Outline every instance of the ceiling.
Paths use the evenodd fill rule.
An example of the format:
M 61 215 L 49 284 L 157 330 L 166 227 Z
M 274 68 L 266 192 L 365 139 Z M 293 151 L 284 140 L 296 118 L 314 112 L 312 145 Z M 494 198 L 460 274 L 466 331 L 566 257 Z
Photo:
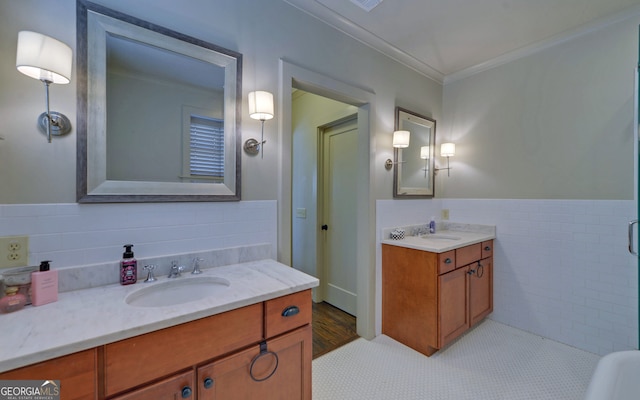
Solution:
M 510 60 L 616 21 L 640 14 L 640 0 L 383 0 L 368 13 L 361 5 L 374 5 L 381 0 L 283 0 L 361 41 L 423 74 L 441 82 L 453 80 Z

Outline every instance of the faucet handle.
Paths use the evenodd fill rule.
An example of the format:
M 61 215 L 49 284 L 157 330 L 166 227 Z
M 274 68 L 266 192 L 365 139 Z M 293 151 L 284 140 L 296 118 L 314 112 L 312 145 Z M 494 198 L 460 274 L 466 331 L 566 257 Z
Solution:
M 183 272 L 186 266 L 180 265 L 175 261 L 172 261 L 172 263 L 168 277 L 169 278 L 176 278 L 181 276 L 181 272 Z
M 147 277 L 144 282 L 151 282 L 156 281 L 156 279 L 153 272 L 155 270 L 156 266 L 157 265 L 146 265 L 143 267 L 148 273 Z
M 200 269 L 199 262 L 204 261 L 204 259 L 197 257 L 193 259 L 193 269 L 191 273 L 192 274 L 201 274 L 202 272 Z

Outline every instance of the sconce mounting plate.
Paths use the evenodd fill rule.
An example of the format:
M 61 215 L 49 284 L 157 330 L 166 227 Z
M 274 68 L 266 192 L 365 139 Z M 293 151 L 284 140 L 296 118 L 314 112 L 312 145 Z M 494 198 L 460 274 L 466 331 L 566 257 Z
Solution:
M 255 139 L 251 138 L 247 140 L 246 140 L 244 144 L 243 148 L 246 153 L 250 155 L 256 155 L 259 153 L 260 147 L 260 143 Z
M 393 162 L 391 159 L 387 159 L 385 162 L 385 169 L 387 170 L 391 170 L 391 167 L 392 169 L 394 163 Z
M 71 128 L 72 126 L 70 121 L 65 115 L 58 112 L 52 111 L 49 113 L 51 118 L 51 123 L 50 132 L 51 136 L 62 136 L 67 134 L 71 132 Z M 48 118 L 47 114 L 48 113 L 44 112 L 38 116 L 38 126 L 41 132 L 46 135 L 47 130 Z

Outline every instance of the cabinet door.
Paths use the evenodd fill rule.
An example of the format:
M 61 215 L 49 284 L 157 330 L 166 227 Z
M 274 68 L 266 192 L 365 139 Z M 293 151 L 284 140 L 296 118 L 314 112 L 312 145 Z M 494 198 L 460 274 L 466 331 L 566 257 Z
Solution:
M 215 357 L 230 353 L 240 348 L 257 343 L 262 339 L 263 304 L 259 303 L 205 318 L 105 345 L 105 396 L 112 396 L 156 379 L 207 361 Z
M 96 399 L 97 387 L 97 353 L 96 349 L 92 349 L 80 352 L 35 364 L 3 373 L 0 374 L 0 380 L 60 380 L 60 397 L 66 400 L 89 399 Z
M 492 258 L 480 260 L 477 264 L 470 267 L 473 272 L 469 277 L 470 325 L 474 325 L 493 311 L 493 265 Z
M 113 400 L 166 400 L 191 399 L 192 400 L 196 398 L 193 392 L 194 384 L 194 374 L 192 370 L 184 373 L 174 376 L 132 392 L 110 399 Z
M 469 327 L 468 289 L 467 291 L 469 266 L 458 269 L 438 277 L 439 323 L 438 327 L 439 335 L 439 348 L 441 348 L 464 332 Z
M 198 400 L 251 400 L 255 399 L 268 400 L 284 399 L 289 400 L 311 400 L 311 366 L 312 348 L 311 325 L 296 330 L 266 342 L 266 350 L 275 353 L 276 357 L 270 353 L 262 354 L 259 346 L 254 346 L 249 349 L 235 354 L 198 368 Z

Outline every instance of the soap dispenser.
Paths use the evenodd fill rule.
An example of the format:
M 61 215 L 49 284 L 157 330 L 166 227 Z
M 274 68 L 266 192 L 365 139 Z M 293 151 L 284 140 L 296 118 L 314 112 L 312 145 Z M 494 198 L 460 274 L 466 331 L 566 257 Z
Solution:
M 429 223 L 429 233 L 431 234 L 435 234 L 436 232 L 436 223 L 435 218 L 436 217 L 432 216 Z
M 137 262 L 135 258 L 132 250 L 133 244 L 128 244 L 123 246 L 125 249 L 120 265 L 120 283 L 123 285 L 133 284 L 137 282 Z
M 54 302 L 58 300 L 58 270 L 50 270 L 50 261 L 42 261 L 40 265 L 39 270 L 31 273 L 31 301 L 33 306 L 38 306 Z

